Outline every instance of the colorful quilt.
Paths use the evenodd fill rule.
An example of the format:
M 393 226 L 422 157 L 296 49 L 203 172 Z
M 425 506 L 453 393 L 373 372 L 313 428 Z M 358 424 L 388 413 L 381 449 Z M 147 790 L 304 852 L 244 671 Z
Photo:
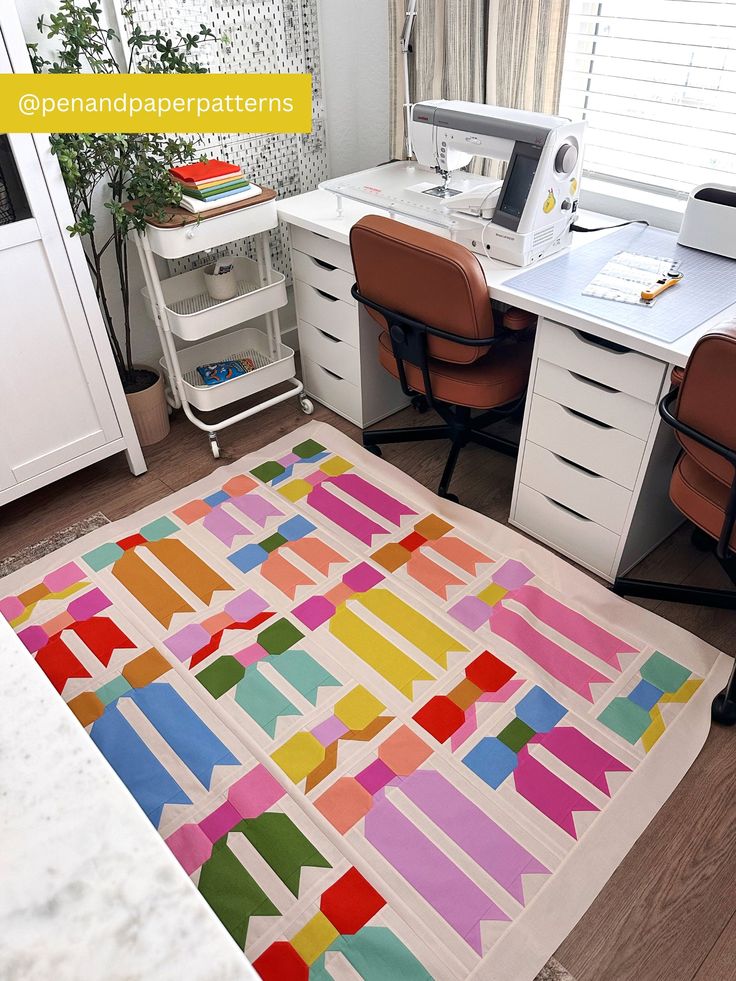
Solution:
M 709 728 L 709 702 L 728 674 L 728 659 L 681 629 L 615 597 L 563 561 L 509 529 L 437 497 L 328 426 L 316 422 L 122 522 L 105 527 L 0 582 L 0 610 L 265 981 L 532 979 L 578 919 L 696 757 Z

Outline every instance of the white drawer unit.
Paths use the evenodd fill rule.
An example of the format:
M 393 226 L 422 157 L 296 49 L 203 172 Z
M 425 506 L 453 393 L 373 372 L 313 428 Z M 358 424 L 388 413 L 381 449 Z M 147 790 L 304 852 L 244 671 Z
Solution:
M 618 392 L 623 392 L 650 403 L 655 403 L 658 398 L 666 367 L 664 363 L 644 355 L 548 320 L 542 320 L 540 326 L 537 353 L 538 357 L 607 386 Z
M 670 431 L 659 423 L 658 404 L 668 377 L 668 365 L 661 361 L 543 318 L 538 325 L 510 517 L 510 522 L 610 581 L 630 568 L 678 525 L 678 517 L 666 498 L 670 471 L 676 455 L 676 443 Z
M 360 386 L 360 367 L 357 350 L 346 342 L 305 321 L 299 321 L 298 328 L 301 353 L 317 364 L 321 365 L 347 380 L 353 385 Z
M 642 460 L 645 447 L 645 443 L 637 438 L 552 401 L 540 395 L 534 394 L 530 410 L 527 439 L 599 475 L 607 478 L 629 489 L 633 489 Z
M 615 533 L 620 534 L 624 527 L 632 498 L 631 491 L 617 483 L 583 468 L 561 456 L 528 440 L 525 446 L 521 468 L 521 483 L 536 489 L 545 495 Z
M 646 440 L 657 414 L 656 405 L 610 387 L 567 368 L 542 360 L 538 364 L 535 385 L 535 393 L 632 435 L 642 440 Z
M 294 288 L 298 319 L 313 324 L 331 335 L 350 344 L 357 349 L 359 345 L 359 314 L 357 306 L 347 304 L 336 297 L 311 284 L 295 281 Z
M 333 266 L 341 269 L 353 275 L 353 267 L 350 247 L 318 233 L 296 226 L 291 227 L 291 245 L 294 250 L 321 260 Z
M 355 281 L 354 273 L 346 271 L 323 260 L 294 250 L 292 254 L 293 279 L 312 285 L 325 293 L 353 306 L 355 302 L 350 292 Z
M 352 383 L 336 371 L 311 360 L 307 355 L 302 355 L 302 368 L 306 390 L 315 398 L 344 417 L 359 426 L 362 413 L 362 404 L 360 387 Z
M 540 492 L 521 483 L 518 488 L 514 524 L 578 562 L 608 578 L 620 543 L 620 536 Z
M 382 368 L 378 355 L 378 329 L 376 323 L 354 302 L 350 292 L 355 280 L 350 250 L 348 245 L 293 224 L 291 228 L 292 263 L 299 338 L 305 387 L 312 397 L 363 429 L 404 407 L 408 402 L 397 381 Z

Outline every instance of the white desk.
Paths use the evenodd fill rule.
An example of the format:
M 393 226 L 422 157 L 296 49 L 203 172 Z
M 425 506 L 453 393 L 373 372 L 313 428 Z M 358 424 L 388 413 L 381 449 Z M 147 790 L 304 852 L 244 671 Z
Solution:
M 0 978 L 28 981 L 78 981 L 83 978 L 123 981 L 154 978 L 158 981 L 258 981 L 257 974 L 130 794 L 0 614 L 0 656 L 3 666 L 3 685 L 0 691 L 0 825 L 3 834 L 0 865 Z
M 492 299 L 536 313 L 539 319 L 509 522 L 610 581 L 626 572 L 674 530 L 683 518 L 669 502 L 668 483 L 677 450 L 672 433 L 661 421 L 656 406 L 669 387 L 671 367 L 684 366 L 698 338 L 719 323 L 736 315 L 736 305 L 669 344 L 524 293 L 508 282 L 521 271 L 517 267 L 482 256 L 481 262 Z M 364 428 L 402 407 L 407 401 L 392 378 L 379 366 L 373 322 L 361 329 L 361 314 L 349 293 L 354 277 L 349 248 L 349 228 L 363 216 L 387 211 L 342 198 L 342 214 L 338 214 L 336 195 L 319 189 L 278 203 L 279 216 L 291 226 L 295 290 L 305 387 L 312 396 Z M 586 212 L 578 220 L 587 225 L 616 224 L 618 220 Z M 440 228 L 396 215 L 392 216 L 440 235 Z M 595 234 L 575 235 L 573 250 L 591 242 Z M 598 341 L 612 342 L 624 350 L 612 350 Z

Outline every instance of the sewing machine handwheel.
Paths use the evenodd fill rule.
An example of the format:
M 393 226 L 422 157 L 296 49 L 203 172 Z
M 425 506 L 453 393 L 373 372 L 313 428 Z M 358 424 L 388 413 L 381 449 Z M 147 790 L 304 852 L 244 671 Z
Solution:
M 411 400 L 411 404 L 414 410 L 422 414 L 426 413 L 429 409 L 429 405 L 425 395 L 414 395 Z

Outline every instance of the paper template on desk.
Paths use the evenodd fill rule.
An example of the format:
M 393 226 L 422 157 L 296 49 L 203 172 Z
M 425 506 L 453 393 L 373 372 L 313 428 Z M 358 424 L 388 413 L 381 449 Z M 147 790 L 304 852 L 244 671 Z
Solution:
M 611 258 L 583 291 L 583 295 L 594 296 L 603 299 L 643 306 L 652 306 L 656 299 L 646 301 L 641 298 L 642 291 L 649 290 L 661 280 L 676 275 L 679 271 L 679 262 L 670 258 L 655 257 L 633 252 L 621 251 Z

